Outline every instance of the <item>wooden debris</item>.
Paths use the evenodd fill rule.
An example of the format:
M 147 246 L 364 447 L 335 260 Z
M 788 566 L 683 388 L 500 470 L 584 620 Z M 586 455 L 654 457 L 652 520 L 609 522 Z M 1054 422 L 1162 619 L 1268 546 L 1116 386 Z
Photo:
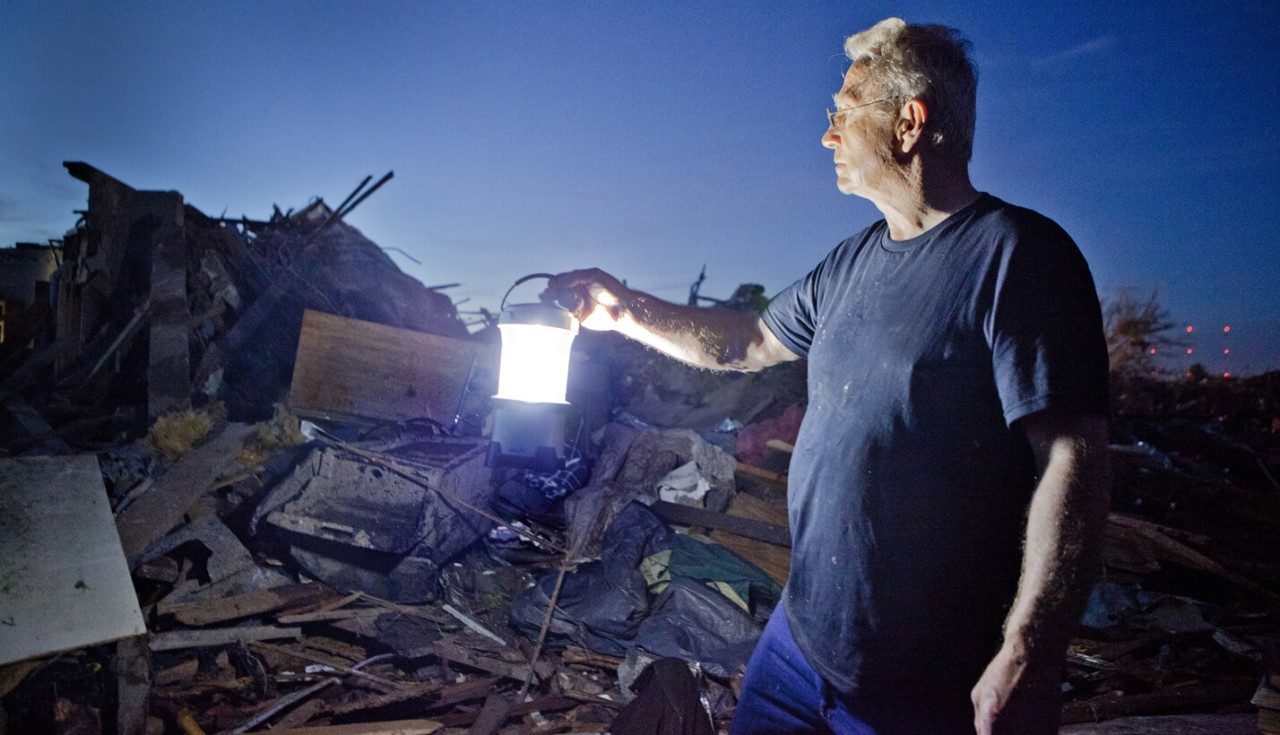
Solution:
M 486 628 L 474 619 L 458 610 L 451 605 L 446 603 L 441 608 L 474 632 L 493 641 L 502 646 L 507 646 L 508 644 L 505 640 Z
M 1273 591 L 1237 573 L 1227 569 L 1211 557 L 1171 537 L 1168 528 L 1140 519 L 1117 513 L 1111 513 L 1108 518 L 1111 524 L 1120 525 L 1130 529 L 1152 542 L 1157 555 L 1169 561 L 1212 574 L 1233 584 L 1249 591 L 1273 604 L 1280 604 L 1280 594 Z
M 189 658 L 180 663 L 157 672 L 154 677 L 153 683 L 157 686 L 168 686 L 189 681 L 195 677 L 199 668 L 199 660 L 195 658 Z
M 468 730 L 468 735 L 494 735 L 510 715 L 511 703 L 507 695 L 500 693 L 493 693 L 485 701 L 472 725 Z
M 443 638 L 434 644 L 433 649 L 438 656 L 451 662 L 482 670 L 500 676 L 523 682 L 528 676 L 531 668 L 526 664 L 516 664 L 492 657 L 479 654 L 472 650 L 459 644 L 453 638 Z M 547 662 L 541 661 L 533 666 L 534 673 L 542 680 L 554 674 L 554 667 Z
M 473 364 L 494 368 L 497 356 L 493 345 L 356 320 L 309 310 L 304 315 L 290 393 L 290 408 L 300 416 L 359 421 L 396 420 L 425 417 L 451 425 Z
M 185 735 L 206 735 L 206 732 L 200 726 L 196 720 L 194 715 L 190 710 L 183 708 L 177 714 L 176 719 L 176 723 Z
M 658 500 L 649 507 L 660 517 L 670 523 L 681 525 L 700 526 L 708 528 L 727 531 L 739 536 L 783 547 L 790 548 L 790 534 L 786 526 L 679 504 Z
M 311 699 L 299 705 L 279 718 L 273 731 L 284 731 L 304 725 L 327 710 L 327 706 L 321 699 Z
M 1063 707 L 1062 724 L 1097 721 L 1127 716 L 1174 711 L 1195 707 L 1212 707 L 1246 699 L 1256 689 L 1256 681 L 1240 679 L 1169 688 L 1144 694 L 1129 694 L 1118 696 L 1106 695 L 1089 699 L 1069 702 Z
M 186 511 L 215 481 L 221 469 L 235 453 L 244 437 L 250 432 L 251 427 L 244 424 L 228 424 L 220 435 L 183 456 L 141 497 L 116 519 L 116 524 L 126 557 L 132 567 L 147 550 L 181 522 Z
M 286 639 L 295 639 L 301 636 L 301 628 L 281 628 L 273 626 L 243 626 L 245 627 L 199 630 L 174 630 L 155 635 L 152 639 L 150 645 L 152 651 L 161 651 L 205 647 L 212 647 L 265 640 Z
M 403 720 L 374 723 L 363 723 L 296 728 L 284 730 L 272 729 L 273 735 L 429 735 L 444 726 L 435 720 L 416 719 L 414 720 Z
M 737 472 L 769 483 L 780 488 L 785 489 L 788 483 L 787 476 L 783 474 L 741 462 L 736 462 L 736 469 Z
M 152 256 L 149 299 L 151 306 L 150 333 L 149 339 L 150 359 L 147 378 L 148 394 L 148 415 L 153 419 L 170 412 L 189 408 L 191 404 L 190 359 L 188 340 L 191 318 L 188 308 L 187 277 L 187 250 L 184 229 L 184 208 L 182 196 L 174 192 L 138 192 L 136 208 L 154 225 L 150 235 Z
M 573 646 L 569 646 L 562 653 L 562 660 L 566 663 L 584 665 L 611 671 L 615 671 L 624 659 Z
M 146 735 L 151 684 L 151 665 L 150 654 L 144 636 L 121 639 L 116 646 L 117 706 L 116 723 L 118 735 Z
M 186 603 L 162 603 L 156 607 L 158 613 L 171 615 L 184 624 L 194 626 L 203 626 L 266 613 L 335 596 L 331 589 L 324 585 L 311 583 L 291 585 L 250 592 L 225 598 Z M 283 624 L 292 624 L 293 621 L 280 619 Z
M 711 538 L 761 569 L 781 586 L 785 586 L 789 574 L 791 555 L 789 549 L 770 543 L 762 543 L 749 537 L 739 535 L 728 529 L 714 531 L 710 534 Z M 730 516 L 766 523 L 777 528 L 788 528 L 788 515 L 785 507 L 772 504 L 743 492 L 738 492 L 732 500 L 727 511 Z
M 378 608 L 356 608 L 281 615 L 277 616 L 277 621 L 282 624 L 291 625 L 310 623 L 339 621 L 360 618 L 375 618 L 386 613 L 386 610 Z

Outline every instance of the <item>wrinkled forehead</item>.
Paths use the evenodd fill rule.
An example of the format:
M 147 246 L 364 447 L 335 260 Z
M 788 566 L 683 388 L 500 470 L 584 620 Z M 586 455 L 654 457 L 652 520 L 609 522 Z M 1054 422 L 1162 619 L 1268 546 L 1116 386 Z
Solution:
M 836 103 L 854 104 L 868 101 L 868 94 L 873 91 L 873 85 L 868 75 L 866 60 L 854 61 L 846 72 L 840 90 L 832 97 Z

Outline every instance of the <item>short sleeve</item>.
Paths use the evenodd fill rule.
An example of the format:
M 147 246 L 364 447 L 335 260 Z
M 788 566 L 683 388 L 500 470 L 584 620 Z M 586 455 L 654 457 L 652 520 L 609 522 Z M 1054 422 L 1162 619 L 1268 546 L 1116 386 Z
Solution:
M 1053 222 L 1046 219 L 1034 226 L 1024 228 L 1002 252 L 993 305 L 988 315 L 987 330 L 992 352 L 994 377 L 1007 426 L 1026 416 L 1049 408 L 1062 409 L 1080 415 L 1109 415 L 1108 359 L 1097 292 L 1086 261 L 1071 238 Z
M 833 252 L 805 276 L 789 286 L 774 297 L 763 312 L 761 318 L 775 336 L 797 356 L 807 358 L 817 326 L 817 317 L 824 284 L 831 266 Z

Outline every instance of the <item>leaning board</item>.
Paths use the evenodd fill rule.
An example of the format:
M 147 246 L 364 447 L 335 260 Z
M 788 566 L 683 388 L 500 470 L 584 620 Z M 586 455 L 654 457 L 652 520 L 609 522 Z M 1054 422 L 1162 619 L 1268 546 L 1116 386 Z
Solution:
M 307 310 L 304 316 L 290 391 L 290 408 L 302 416 L 361 422 L 396 421 L 425 417 L 450 425 L 456 412 L 474 360 L 479 369 L 493 370 L 497 363 L 496 345 L 446 337 Z
M 95 455 L 0 459 L 0 664 L 147 633 L 110 509 Z

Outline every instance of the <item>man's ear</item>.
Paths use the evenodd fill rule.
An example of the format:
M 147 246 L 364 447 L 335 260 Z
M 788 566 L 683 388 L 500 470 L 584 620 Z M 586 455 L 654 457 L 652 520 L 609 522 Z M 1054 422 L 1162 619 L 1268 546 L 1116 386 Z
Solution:
M 924 102 L 918 99 L 913 99 L 904 104 L 900 109 L 899 116 L 895 130 L 895 137 L 902 153 L 910 153 L 920 145 L 924 135 L 924 128 L 928 115 L 928 110 Z

